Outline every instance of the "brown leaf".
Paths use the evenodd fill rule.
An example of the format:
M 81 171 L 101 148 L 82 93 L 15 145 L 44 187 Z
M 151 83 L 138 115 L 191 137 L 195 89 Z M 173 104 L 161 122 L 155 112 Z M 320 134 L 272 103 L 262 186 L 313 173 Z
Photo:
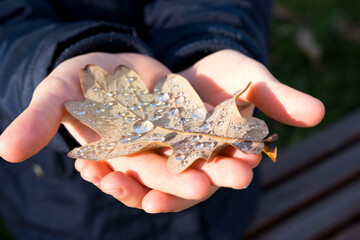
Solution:
M 154 94 L 150 93 L 137 74 L 125 66 L 118 66 L 112 76 L 96 65 L 88 65 L 80 73 L 80 80 L 86 101 L 70 101 L 65 104 L 67 111 L 76 118 L 95 131 L 101 136 L 101 140 L 74 149 L 68 153 L 69 157 L 93 160 L 103 160 L 161 147 L 170 147 L 174 150 L 167 163 L 168 170 L 173 173 L 181 172 L 191 165 L 196 159 L 203 158 L 211 161 L 219 151 L 230 145 L 246 153 L 255 154 L 265 151 L 275 162 L 276 156 L 276 148 L 269 143 L 276 139 L 262 140 L 268 133 L 268 129 L 264 121 L 252 117 L 248 118 L 241 117 L 236 105 L 236 100 L 246 89 L 235 94 L 233 98 L 220 103 L 213 111 L 208 112 L 200 98 L 187 80 L 180 75 L 170 74 L 158 82 L 154 90 Z

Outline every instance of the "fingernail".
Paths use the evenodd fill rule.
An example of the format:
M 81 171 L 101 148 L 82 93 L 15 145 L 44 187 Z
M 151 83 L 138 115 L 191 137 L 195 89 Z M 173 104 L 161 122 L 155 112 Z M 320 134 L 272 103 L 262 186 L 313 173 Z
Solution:
M 106 189 L 104 190 L 103 188 L 103 192 L 104 192 L 111 195 L 115 197 L 115 198 L 122 197 L 123 193 L 123 189 L 117 188 L 119 189 Z

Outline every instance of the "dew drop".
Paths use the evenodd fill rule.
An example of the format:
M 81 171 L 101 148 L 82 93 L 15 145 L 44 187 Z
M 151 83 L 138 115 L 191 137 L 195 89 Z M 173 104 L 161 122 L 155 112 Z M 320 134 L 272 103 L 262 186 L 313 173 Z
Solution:
M 82 153 L 90 149 L 90 147 L 85 147 L 81 149 L 78 151 Z
M 184 124 L 185 124 L 189 121 L 191 121 L 189 119 L 185 118 L 181 118 L 180 121 L 181 122 Z
M 215 131 L 211 130 L 207 132 L 208 134 L 213 135 L 215 133 L 213 132 Z
M 128 142 L 128 138 L 125 136 L 124 136 L 119 140 L 121 141 L 119 142 L 124 144 Z
M 174 116 L 179 115 L 179 109 L 177 108 L 171 108 L 169 112 L 170 117 L 171 116 Z
M 160 93 L 158 96 L 158 100 L 162 102 L 168 101 L 170 98 L 170 97 L 168 93 Z
M 251 148 L 251 153 L 254 154 L 258 154 L 262 152 L 262 148 L 258 146 L 256 147 L 252 149 Z
M 180 153 L 177 153 L 175 156 L 176 160 L 179 161 L 183 161 L 185 159 L 185 155 Z
M 108 92 L 104 95 L 107 97 L 112 97 L 114 94 L 115 93 L 109 92 Z
M 198 120 L 200 118 L 195 111 L 194 113 L 193 111 L 192 115 L 191 115 L 194 120 Z
M 151 130 L 155 128 L 154 127 L 153 123 L 149 122 L 151 121 L 145 120 L 140 120 L 136 122 L 133 125 L 133 131 L 136 133 L 140 133 L 138 134 L 145 133 L 151 131 Z
M 158 115 L 159 114 L 163 113 L 164 111 L 164 109 L 158 109 L 154 111 L 154 114 Z
M 153 117 L 152 115 L 150 119 L 153 121 L 156 121 L 160 119 L 161 116 L 157 115 L 153 115 Z
M 132 137 L 133 139 L 137 139 L 142 136 L 141 135 L 141 134 L 133 134 Z
M 198 135 L 194 135 L 196 136 L 192 136 L 191 139 L 191 140 L 195 142 L 199 141 L 201 137 Z
M 131 82 L 137 79 L 134 77 L 127 77 L 126 80 L 127 82 Z
M 200 130 L 203 131 L 208 131 L 211 127 L 211 126 L 208 122 L 204 122 L 200 127 Z
M 184 160 L 186 161 L 182 161 L 181 164 L 181 166 L 184 167 L 187 165 L 188 161 Z
M 133 122 L 137 119 L 135 117 L 131 117 L 129 118 L 128 119 L 129 122 Z
M 251 144 L 251 142 L 235 142 L 233 145 L 237 148 L 245 153 L 246 153 L 250 150 Z
M 86 113 L 86 111 L 81 111 L 76 114 L 80 115 L 85 115 Z
M 243 146 L 241 148 L 242 151 L 245 152 L 249 150 L 249 148 L 247 144 L 243 144 Z
M 178 104 L 182 104 L 185 100 L 186 99 L 182 96 L 180 96 L 176 98 L 176 103 Z
M 149 139 L 150 141 L 154 141 L 163 142 L 165 139 L 163 135 L 159 133 L 155 133 L 151 135 L 150 135 Z
M 253 138 L 253 136 L 249 134 L 247 134 L 242 137 L 247 140 L 252 140 Z
M 97 147 L 96 145 L 96 151 L 101 151 L 105 149 L 106 148 L 102 145 L 98 145 Z
M 259 124 L 254 122 L 253 122 L 249 124 L 249 126 L 251 129 L 255 129 L 259 127 Z
M 105 108 L 98 108 L 97 110 L 96 108 L 96 113 L 100 113 L 105 111 Z
M 195 147 L 196 149 L 200 149 L 204 148 L 204 144 L 200 142 L 196 144 Z
M 157 104 L 154 100 L 153 102 L 151 102 L 149 106 L 152 108 L 154 108 L 158 105 Z
M 210 149 L 214 148 L 217 144 L 217 142 L 211 142 L 207 144 L 206 147 L 210 148 Z

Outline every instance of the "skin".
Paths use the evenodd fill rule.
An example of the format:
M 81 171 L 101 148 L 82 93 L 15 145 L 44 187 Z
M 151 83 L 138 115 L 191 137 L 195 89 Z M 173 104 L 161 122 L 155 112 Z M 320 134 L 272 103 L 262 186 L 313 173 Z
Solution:
M 199 160 L 190 168 L 178 175 L 171 175 L 166 168 L 166 160 L 170 150 L 150 151 L 104 161 L 96 162 L 79 159 L 75 160 L 75 167 L 84 179 L 94 184 L 106 193 L 111 195 L 129 207 L 140 208 L 149 213 L 170 212 L 181 211 L 209 198 L 220 187 L 239 189 L 245 188 L 250 184 L 253 174 L 252 169 L 258 165 L 262 155 L 248 155 L 230 148 L 222 152 L 215 160 L 208 164 L 203 160 Z M 38 152 L 53 138 L 60 124 L 64 125 L 80 144 L 86 144 L 99 139 L 98 135 L 67 113 L 64 107 L 65 102 L 71 100 L 84 100 L 77 73 L 87 64 L 95 64 L 112 73 L 117 65 L 123 64 L 135 70 L 146 84 L 148 88 L 152 89 L 157 80 L 171 72 L 163 65 L 151 57 L 130 53 L 113 54 L 99 53 L 92 53 L 72 58 L 62 63 L 41 82 L 34 92 L 32 100 L 27 109 L 13 121 L 0 137 L 0 155 L 6 160 L 14 163 L 24 161 Z M 251 116 L 255 106 L 273 119 L 286 124 L 299 127 L 310 127 L 320 123 L 325 113 L 323 104 L 317 99 L 289 87 L 277 81 L 263 65 L 235 51 L 223 50 L 202 59 L 189 68 L 179 73 L 188 79 L 203 100 L 210 108 L 231 97 L 234 91 L 241 89 L 251 80 L 252 86 L 240 97 L 239 108 L 242 116 Z

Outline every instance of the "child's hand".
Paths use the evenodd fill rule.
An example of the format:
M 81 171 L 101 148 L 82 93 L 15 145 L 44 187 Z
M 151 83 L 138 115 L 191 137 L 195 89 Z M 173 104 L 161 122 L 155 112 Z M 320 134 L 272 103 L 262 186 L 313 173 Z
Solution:
M 110 194 L 125 204 L 131 207 L 143 208 L 146 212 L 166 212 L 179 211 L 192 206 L 206 199 L 214 193 L 218 187 L 228 187 L 239 189 L 246 187 L 252 181 L 252 168 L 259 163 L 261 155 L 246 155 L 239 151 L 230 149 L 209 164 L 205 164 L 204 160 L 197 161 L 193 167 L 178 175 L 171 175 L 166 168 L 166 152 L 159 153 L 152 151 L 141 153 L 135 155 L 98 162 L 83 160 L 77 160 L 75 165 L 84 179 L 92 182 L 105 192 Z M 54 70 L 39 86 L 34 93 L 33 99 L 28 109 L 19 116 L 0 137 L 0 155 L 11 162 L 19 162 L 33 155 L 47 144 L 55 134 L 61 121 L 70 132 L 82 145 L 97 140 L 98 135 L 67 114 L 64 108 L 63 103 L 69 100 L 82 100 L 83 96 L 81 92 L 78 77 L 79 70 L 89 63 L 97 64 L 110 72 L 118 65 L 124 64 L 135 70 L 150 88 L 154 85 L 155 81 L 169 73 L 168 69 L 158 62 L 151 58 L 135 54 L 119 54 L 115 55 L 98 53 L 80 56 L 66 61 Z M 297 126 L 311 126 L 316 124 L 321 120 L 324 113 L 323 105 L 317 100 L 305 94 L 299 92 L 277 82 L 263 66 L 234 51 L 221 51 L 205 58 L 181 73 L 190 80 L 204 101 L 214 105 L 230 97 L 234 91 L 243 87 L 239 80 L 253 81 L 251 88 L 243 95 L 242 112 L 243 116 L 251 116 L 253 109 L 252 102 L 270 116 L 285 123 Z
M 157 154 L 153 152 L 136 154 L 130 157 L 124 157 L 102 162 L 94 162 L 78 159 L 75 165 L 85 179 L 90 179 L 104 191 L 112 195 L 128 206 L 142 208 L 148 212 L 168 212 L 184 210 L 208 198 L 220 187 L 228 187 L 239 189 L 246 187 L 252 181 L 252 168 L 256 167 L 262 156 L 247 155 L 233 149 L 229 149 L 214 161 L 206 165 L 204 160 L 200 160 L 183 173 L 176 175 L 169 174 L 166 169 L 166 157 L 162 154 Z M 233 92 L 244 87 L 249 80 L 253 82 L 249 90 L 243 95 L 240 104 L 242 116 L 252 116 L 254 104 L 267 114 L 277 120 L 294 126 L 305 127 L 313 126 L 320 122 L 324 114 L 324 107 L 320 101 L 306 94 L 302 93 L 280 83 L 259 63 L 235 51 L 226 50 L 211 55 L 203 59 L 188 69 L 180 73 L 188 78 L 204 101 L 209 103 L 213 106 L 232 96 Z

